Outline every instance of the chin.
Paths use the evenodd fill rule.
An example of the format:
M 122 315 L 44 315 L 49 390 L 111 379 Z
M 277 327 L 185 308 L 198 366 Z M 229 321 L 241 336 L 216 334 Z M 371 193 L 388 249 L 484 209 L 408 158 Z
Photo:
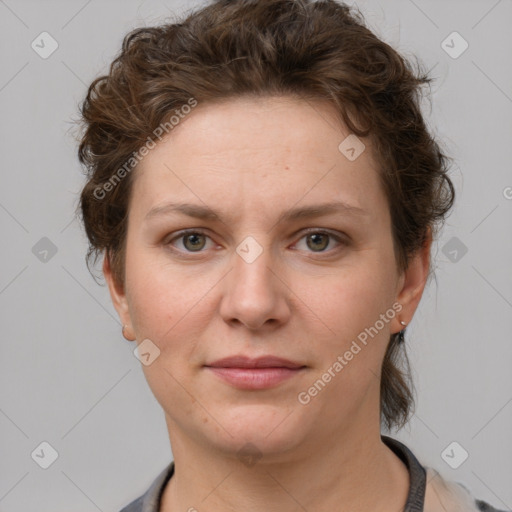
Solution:
M 222 430 L 223 434 L 221 439 L 211 440 L 215 443 L 220 443 L 225 450 L 236 453 L 245 446 L 251 444 L 263 454 L 282 453 L 294 448 L 305 434 L 304 430 L 307 428 L 307 424 L 292 410 L 282 406 L 264 405 L 244 405 L 246 406 L 233 407 L 229 410 L 218 415 L 224 428 L 229 434 Z

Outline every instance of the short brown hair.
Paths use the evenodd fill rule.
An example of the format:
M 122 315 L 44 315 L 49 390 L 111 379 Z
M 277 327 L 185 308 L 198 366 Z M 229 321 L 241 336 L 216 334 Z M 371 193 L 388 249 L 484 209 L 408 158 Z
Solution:
M 194 98 L 199 104 L 243 96 L 297 96 L 303 99 L 328 101 L 351 132 L 361 137 L 368 137 L 380 168 L 379 176 L 389 204 L 397 267 L 401 271 L 406 269 L 410 257 L 423 247 L 430 231 L 434 237 L 454 201 L 454 187 L 447 174 L 449 160 L 426 127 L 420 109 L 421 87 L 433 81 L 419 64 L 416 72 L 411 63 L 367 28 L 360 12 L 333 0 L 314 1 L 310 0 L 217 0 L 174 23 L 136 29 L 125 36 L 120 53 L 111 64 L 108 74 L 93 81 L 80 109 L 84 131 L 78 151 L 80 162 L 86 166 L 87 181 L 81 193 L 79 208 L 90 246 L 86 257 L 87 265 L 105 251 L 117 283 L 124 283 L 127 218 L 133 172 L 125 172 L 114 186 L 104 187 L 126 164 L 171 113 Z M 389 429 L 406 425 L 414 405 L 411 376 L 406 353 L 395 334 L 390 337 L 381 372 L 381 422 Z M 109 192 L 98 200 L 98 186 Z

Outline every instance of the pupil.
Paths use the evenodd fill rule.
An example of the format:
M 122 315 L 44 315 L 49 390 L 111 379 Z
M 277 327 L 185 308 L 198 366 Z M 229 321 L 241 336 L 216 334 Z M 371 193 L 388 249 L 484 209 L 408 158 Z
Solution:
M 321 243 L 321 239 L 323 238 L 325 243 L 326 237 L 327 239 L 326 235 L 322 234 L 313 234 L 312 236 L 311 234 L 309 240 L 313 240 L 313 244 L 317 244 L 320 241 L 320 245 L 322 245 Z M 308 241 L 308 246 L 313 249 L 315 248 L 319 248 L 318 245 L 315 247 L 311 247 Z M 324 242 L 323 247 L 320 247 L 321 251 L 323 249 L 325 249 L 326 245 Z
M 312 234 L 314 235 L 309 235 L 308 240 L 308 246 L 313 249 L 318 249 L 322 250 L 325 249 L 327 236 L 323 234 Z M 186 242 L 192 244 L 192 250 L 197 249 L 201 249 L 204 244 L 199 243 L 199 246 L 197 245 L 198 241 L 202 235 L 195 234 L 191 234 L 186 237 Z M 322 239 L 324 243 L 322 245 Z M 312 241 L 312 244 L 309 242 Z
M 196 249 L 198 248 L 197 241 L 202 235 L 195 234 L 191 234 L 186 237 L 186 242 L 191 242 L 192 246 L 192 249 Z M 200 243 L 199 244 L 199 249 L 203 248 L 202 247 Z

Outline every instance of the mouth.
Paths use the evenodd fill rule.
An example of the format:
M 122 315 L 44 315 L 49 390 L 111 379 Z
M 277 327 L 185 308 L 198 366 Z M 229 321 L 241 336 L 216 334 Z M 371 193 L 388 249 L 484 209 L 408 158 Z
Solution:
M 250 369 L 246 368 L 237 368 L 231 367 L 227 368 L 217 367 L 205 367 L 225 382 L 240 389 L 250 390 L 251 389 L 264 389 L 274 387 L 279 384 L 302 372 L 305 367 L 293 369 L 283 367 L 255 368 Z
M 285 359 L 272 356 L 266 356 L 254 359 L 249 358 L 245 356 L 232 356 L 232 357 L 221 359 L 205 366 L 205 368 L 226 383 L 239 389 L 250 390 L 265 389 L 273 387 L 303 372 L 307 366 Z

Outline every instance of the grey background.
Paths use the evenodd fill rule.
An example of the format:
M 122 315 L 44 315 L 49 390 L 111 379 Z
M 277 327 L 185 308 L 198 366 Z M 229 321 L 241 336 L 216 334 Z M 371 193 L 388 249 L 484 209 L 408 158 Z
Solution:
M 125 341 L 106 288 L 96 284 L 85 267 L 86 239 L 72 214 L 83 179 L 77 160 L 72 120 L 77 117 L 77 106 L 93 78 L 105 72 L 127 31 L 137 26 L 156 24 L 169 14 L 183 12 L 185 3 L 159 0 L 134 1 L 48 1 L 0 0 L 1 66 L 0 70 L 1 166 L 0 215 L 2 242 L 0 269 L 0 308 L 2 332 L 0 367 L 0 512 L 117 510 L 142 493 L 172 457 L 162 411 L 148 388 L 132 345 Z M 512 114 L 512 1 L 445 1 L 357 1 L 375 32 L 406 55 L 417 54 L 435 76 L 432 107 L 425 103 L 427 120 L 456 162 L 451 174 L 458 191 L 457 204 L 433 253 L 437 263 L 437 283 L 432 281 L 408 330 L 407 341 L 418 394 L 417 411 L 408 427 L 393 436 L 405 442 L 423 463 L 434 467 L 444 476 L 464 483 L 476 496 L 502 508 L 512 508 L 512 378 L 510 370 L 512 361 L 512 236 Z M 440 453 L 455 440 L 470 454 L 458 470 L 447 466 Z M 42 31 L 48 31 L 60 46 L 48 59 L 42 59 L 30 46 Z M 42 469 L 30 455 L 45 440 L 60 454 L 48 469 Z M 455 60 L 440 45 L 455 30 L 469 43 L 469 48 Z M 47 237 L 58 252 L 42 252 L 48 245 Z M 468 250 L 461 258 L 462 243 Z

